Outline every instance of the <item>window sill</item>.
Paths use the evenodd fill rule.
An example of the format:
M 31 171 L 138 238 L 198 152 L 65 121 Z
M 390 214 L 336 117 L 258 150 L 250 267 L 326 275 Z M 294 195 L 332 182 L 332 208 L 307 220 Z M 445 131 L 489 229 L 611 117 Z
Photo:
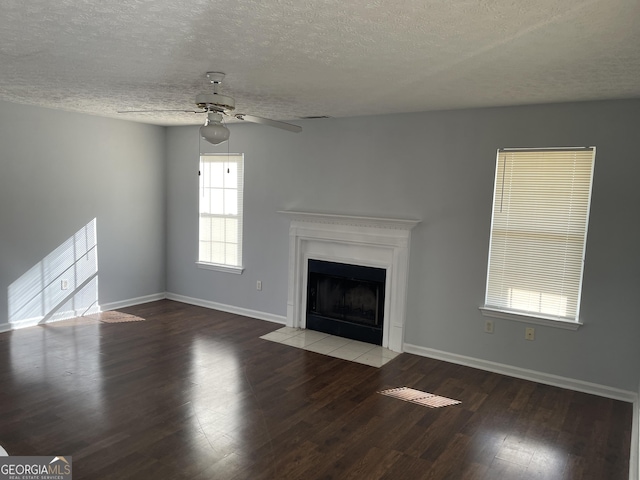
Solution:
M 583 323 L 576 321 L 568 320 L 549 316 L 520 313 L 483 306 L 479 308 L 484 316 L 492 317 L 526 323 L 546 326 L 576 331 Z
M 240 267 L 225 265 L 217 264 L 202 262 L 196 262 L 198 268 L 236 274 L 242 274 L 244 268 Z

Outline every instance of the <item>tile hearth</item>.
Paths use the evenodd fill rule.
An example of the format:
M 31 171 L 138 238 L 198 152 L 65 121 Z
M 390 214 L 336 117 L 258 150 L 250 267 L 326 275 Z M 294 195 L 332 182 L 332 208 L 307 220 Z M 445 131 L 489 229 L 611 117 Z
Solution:
M 326 355 L 375 367 L 380 367 L 387 363 L 400 354 L 383 347 L 335 336 L 312 330 L 283 327 L 259 338 Z

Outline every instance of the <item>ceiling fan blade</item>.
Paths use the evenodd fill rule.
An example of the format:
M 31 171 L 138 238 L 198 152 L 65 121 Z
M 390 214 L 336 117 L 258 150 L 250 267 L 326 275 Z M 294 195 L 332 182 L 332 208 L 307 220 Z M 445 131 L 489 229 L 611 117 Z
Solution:
M 203 113 L 207 113 L 206 110 L 202 110 L 198 111 L 194 110 L 172 109 L 166 110 L 134 110 L 116 111 L 120 114 L 133 113 L 157 113 L 170 112 L 193 113 L 198 114 Z
M 263 124 L 278 128 L 297 133 L 302 131 L 302 127 L 292 124 L 251 115 L 239 114 L 235 114 L 234 117 L 238 119 L 256 123 Z

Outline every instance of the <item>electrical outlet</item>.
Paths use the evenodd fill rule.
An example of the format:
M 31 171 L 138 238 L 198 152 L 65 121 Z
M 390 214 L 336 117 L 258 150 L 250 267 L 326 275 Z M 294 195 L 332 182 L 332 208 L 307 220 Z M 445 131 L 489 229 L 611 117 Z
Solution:
M 487 333 L 494 333 L 494 324 L 493 320 L 486 320 L 485 322 L 484 331 Z
M 535 329 L 532 327 L 527 327 L 525 330 L 525 339 L 532 341 L 535 340 Z
M 259 279 L 256 284 L 256 289 L 259 291 L 263 290 L 262 289 L 262 283 Z
M 69 283 L 68 279 L 61 279 L 61 290 L 67 290 L 69 287 Z

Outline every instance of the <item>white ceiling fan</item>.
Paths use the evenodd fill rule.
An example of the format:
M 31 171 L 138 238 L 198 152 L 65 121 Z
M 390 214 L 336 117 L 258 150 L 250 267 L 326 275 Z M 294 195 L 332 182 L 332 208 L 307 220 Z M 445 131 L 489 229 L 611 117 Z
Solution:
M 207 142 L 217 145 L 229 139 L 230 132 L 222 122 L 225 116 L 240 120 L 263 124 L 297 133 L 302 131 L 302 127 L 296 125 L 261 117 L 239 113 L 232 113 L 235 109 L 235 101 L 232 97 L 221 94 L 219 90 L 225 75 L 221 72 L 207 72 L 206 77 L 213 86 L 213 92 L 198 94 L 195 99 L 195 104 L 201 110 L 145 110 L 119 111 L 118 113 L 176 112 L 193 113 L 207 113 L 207 118 L 204 124 L 200 129 L 200 135 Z

